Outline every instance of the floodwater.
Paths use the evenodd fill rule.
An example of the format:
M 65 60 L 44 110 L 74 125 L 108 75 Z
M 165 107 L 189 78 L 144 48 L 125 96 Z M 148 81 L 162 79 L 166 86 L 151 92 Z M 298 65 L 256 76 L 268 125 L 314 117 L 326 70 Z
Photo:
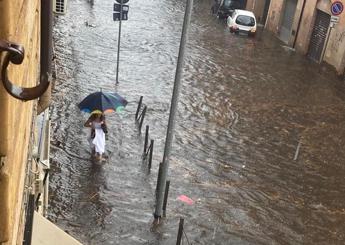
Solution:
M 113 1 L 69 0 L 67 14 L 56 19 L 54 34 L 58 79 L 53 92 L 52 125 L 50 219 L 85 244 L 175 244 L 179 218 L 185 218 L 185 232 L 190 244 L 345 244 L 345 152 L 344 148 L 345 122 L 344 84 L 327 71 L 320 71 L 317 65 L 287 49 L 273 36 L 260 30 L 255 39 L 230 34 L 224 23 L 209 15 L 212 0 L 195 0 L 176 123 L 176 130 L 169 169 L 170 187 L 167 216 L 161 226 L 151 229 L 158 164 L 162 159 L 185 1 L 179 0 L 130 0 L 129 21 L 123 22 L 120 64 L 120 83 L 115 85 L 118 22 L 112 22 Z M 91 162 L 87 139 L 89 131 L 82 126 L 87 116 L 79 111 L 76 105 L 88 94 L 100 90 L 117 92 L 128 99 L 129 103 L 124 112 L 107 116 L 110 132 L 106 147 L 109 161 L 101 167 Z M 134 120 L 138 99 L 142 95 L 148 108 L 143 128 L 150 125 L 150 138 L 155 140 L 152 168 L 150 174 L 141 159 L 143 148 L 143 132 L 140 136 Z M 176 198 L 183 194 L 194 200 L 194 205 L 187 205 Z M 299 152 L 295 155 L 299 143 Z

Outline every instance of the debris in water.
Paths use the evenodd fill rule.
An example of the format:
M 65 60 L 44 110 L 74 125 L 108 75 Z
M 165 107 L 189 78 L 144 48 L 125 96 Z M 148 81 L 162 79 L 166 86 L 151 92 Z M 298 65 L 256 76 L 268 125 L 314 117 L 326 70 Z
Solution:
M 180 195 L 177 199 L 189 205 L 193 205 L 194 203 L 194 201 L 190 198 L 184 195 Z
M 301 142 L 299 142 L 296 149 L 295 155 L 293 160 L 296 161 L 298 157 L 301 145 Z

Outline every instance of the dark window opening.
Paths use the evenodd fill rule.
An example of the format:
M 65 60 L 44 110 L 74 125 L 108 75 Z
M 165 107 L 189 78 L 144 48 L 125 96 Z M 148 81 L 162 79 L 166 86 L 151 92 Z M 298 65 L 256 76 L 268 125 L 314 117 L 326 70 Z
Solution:
M 252 17 L 243 15 L 239 15 L 236 19 L 236 24 L 246 26 L 251 26 L 249 27 L 255 26 L 255 19 Z

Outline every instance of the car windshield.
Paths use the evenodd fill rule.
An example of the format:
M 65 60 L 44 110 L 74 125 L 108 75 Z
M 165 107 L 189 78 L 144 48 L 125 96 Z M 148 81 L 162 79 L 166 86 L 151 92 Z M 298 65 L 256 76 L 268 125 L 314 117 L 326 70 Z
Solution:
M 240 15 L 236 18 L 236 22 L 238 25 L 249 26 L 255 26 L 255 19 L 252 17 L 244 15 Z

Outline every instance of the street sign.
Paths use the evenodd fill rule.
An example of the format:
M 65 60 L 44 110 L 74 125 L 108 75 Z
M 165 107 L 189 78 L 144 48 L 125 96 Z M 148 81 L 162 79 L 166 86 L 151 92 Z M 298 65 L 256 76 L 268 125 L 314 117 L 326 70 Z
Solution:
M 117 1 L 120 5 L 121 3 L 121 1 L 122 1 L 122 4 L 126 4 L 129 0 L 120 0 L 116 0 L 116 3 Z
M 114 11 L 117 12 L 121 12 L 121 4 L 118 4 L 114 3 Z M 122 5 L 122 11 L 124 12 L 128 12 L 129 10 L 129 6 L 127 5 Z
M 335 16 L 339 15 L 343 12 L 344 8 L 344 7 L 343 3 L 339 1 L 334 1 L 336 2 L 332 3 L 331 7 L 331 11 L 332 15 L 336 15 Z
M 115 21 L 119 21 L 118 43 L 117 56 L 117 60 L 116 79 L 116 84 L 118 84 L 119 65 L 120 59 L 119 60 L 120 54 L 120 46 L 121 32 L 121 28 L 122 20 L 128 20 L 128 16 L 129 6 L 123 4 L 125 4 L 130 0 L 116 0 L 116 2 L 120 4 L 114 4 L 113 20 Z
M 333 23 L 338 23 L 340 18 L 339 16 L 331 16 L 331 20 L 329 20 Z
M 114 12 L 113 15 L 113 20 L 116 21 L 120 21 L 121 13 L 119 12 Z M 122 20 L 128 20 L 128 12 L 122 12 Z

